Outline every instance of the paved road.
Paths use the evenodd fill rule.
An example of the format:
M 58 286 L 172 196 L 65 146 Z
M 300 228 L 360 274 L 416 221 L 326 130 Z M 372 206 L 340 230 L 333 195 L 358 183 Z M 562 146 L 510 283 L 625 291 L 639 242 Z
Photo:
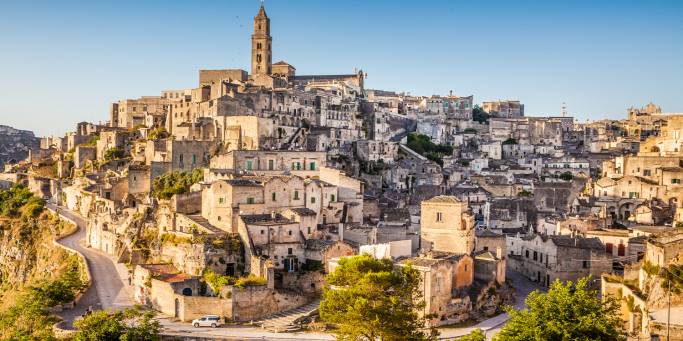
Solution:
M 104 253 L 83 246 L 85 235 L 85 220 L 77 214 L 62 207 L 58 207 L 60 214 L 76 222 L 79 230 L 72 235 L 59 241 L 62 245 L 81 252 L 87 260 L 93 279 L 92 285 L 76 308 L 62 312 L 60 316 L 71 324 L 75 318 L 83 314 L 89 306 L 98 309 L 114 310 L 121 309 L 134 305 L 131 289 L 124 281 L 128 277 L 126 267 L 116 263 Z M 236 326 L 212 329 L 208 328 L 194 328 L 189 324 L 162 317 L 158 319 L 162 324 L 165 335 L 215 337 L 242 340 L 262 339 L 299 340 L 334 340 L 334 336 L 330 334 L 318 333 L 272 333 L 256 327 Z M 484 330 L 489 338 L 496 334 L 508 319 L 507 314 L 502 314 L 481 322 L 471 327 L 440 329 L 442 339 L 466 335 L 476 328 Z M 516 291 L 515 309 L 524 309 L 524 301 L 530 292 L 542 288 L 515 271 L 508 270 L 507 275 Z M 48 204 L 51 209 L 57 209 L 56 205 Z
M 322 333 L 304 333 L 300 332 L 288 333 L 277 333 L 269 332 L 258 327 L 240 326 L 234 326 L 215 328 L 194 328 L 189 323 L 177 322 L 167 318 L 159 318 L 162 325 L 164 335 L 176 336 L 217 338 L 233 340 L 310 340 L 308 341 L 318 340 L 322 341 L 335 340 L 334 335 Z
M 134 305 L 130 288 L 121 278 L 128 278 L 126 266 L 116 263 L 104 253 L 84 246 L 86 224 L 84 219 L 75 213 L 63 207 L 58 207 L 52 204 L 47 204 L 48 208 L 54 210 L 58 209 L 61 215 L 76 222 L 78 231 L 72 235 L 62 239 L 59 243 L 84 255 L 89 266 L 92 277 L 92 284 L 79 303 L 74 309 L 66 310 L 59 314 L 70 325 L 76 317 L 81 316 L 87 308 L 113 310 L 123 309 Z

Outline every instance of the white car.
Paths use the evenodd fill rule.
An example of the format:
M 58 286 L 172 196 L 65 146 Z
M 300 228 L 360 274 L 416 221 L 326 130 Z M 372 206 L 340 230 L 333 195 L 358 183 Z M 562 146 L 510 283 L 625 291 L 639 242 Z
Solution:
M 222 325 L 220 317 L 216 315 L 207 315 L 197 319 L 192 320 L 192 324 L 195 328 L 202 327 L 210 327 L 214 328 L 218 327 Z

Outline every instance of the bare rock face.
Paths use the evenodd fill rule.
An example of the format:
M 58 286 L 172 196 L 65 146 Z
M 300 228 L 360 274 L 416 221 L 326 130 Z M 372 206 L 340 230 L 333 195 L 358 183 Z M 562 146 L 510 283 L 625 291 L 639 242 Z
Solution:
M 24 130 L 20 130 L 4 125 L 0 125 L 0 167 L 6 163 L 11 162 L 15 162 L 23 160 L 27 157 L 30 149 L 39 148 L 39 139 L 35 137 L 33 132 Z

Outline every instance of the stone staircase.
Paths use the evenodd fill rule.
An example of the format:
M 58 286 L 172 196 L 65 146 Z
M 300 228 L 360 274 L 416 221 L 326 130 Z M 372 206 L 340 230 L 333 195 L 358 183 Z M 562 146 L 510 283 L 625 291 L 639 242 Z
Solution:
M 269 316 L 260 320 L 257 320 L 252 323 L 262 326 L 262 328 L 272 332 L 291 332 L 299 330 L 301 328 L 297 323 L 301 318 L 310 316 L 317 311 L 320 303 L 320 299 L 316 299 L 316 300 L 301 307 L 275 314 Z

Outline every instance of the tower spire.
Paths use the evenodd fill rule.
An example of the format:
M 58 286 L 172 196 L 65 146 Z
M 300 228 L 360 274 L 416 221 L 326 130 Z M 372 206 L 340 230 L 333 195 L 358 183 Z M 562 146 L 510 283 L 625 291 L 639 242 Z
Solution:
M 270 75 L 272 68 L 272 46 L 271 48 L 272 39 L 270 35 L 270 21 L 265 11 L 263 0 L 262 1 L 257 16 L 254 17 L 254 32 L 252 36 L 252 75 Z

